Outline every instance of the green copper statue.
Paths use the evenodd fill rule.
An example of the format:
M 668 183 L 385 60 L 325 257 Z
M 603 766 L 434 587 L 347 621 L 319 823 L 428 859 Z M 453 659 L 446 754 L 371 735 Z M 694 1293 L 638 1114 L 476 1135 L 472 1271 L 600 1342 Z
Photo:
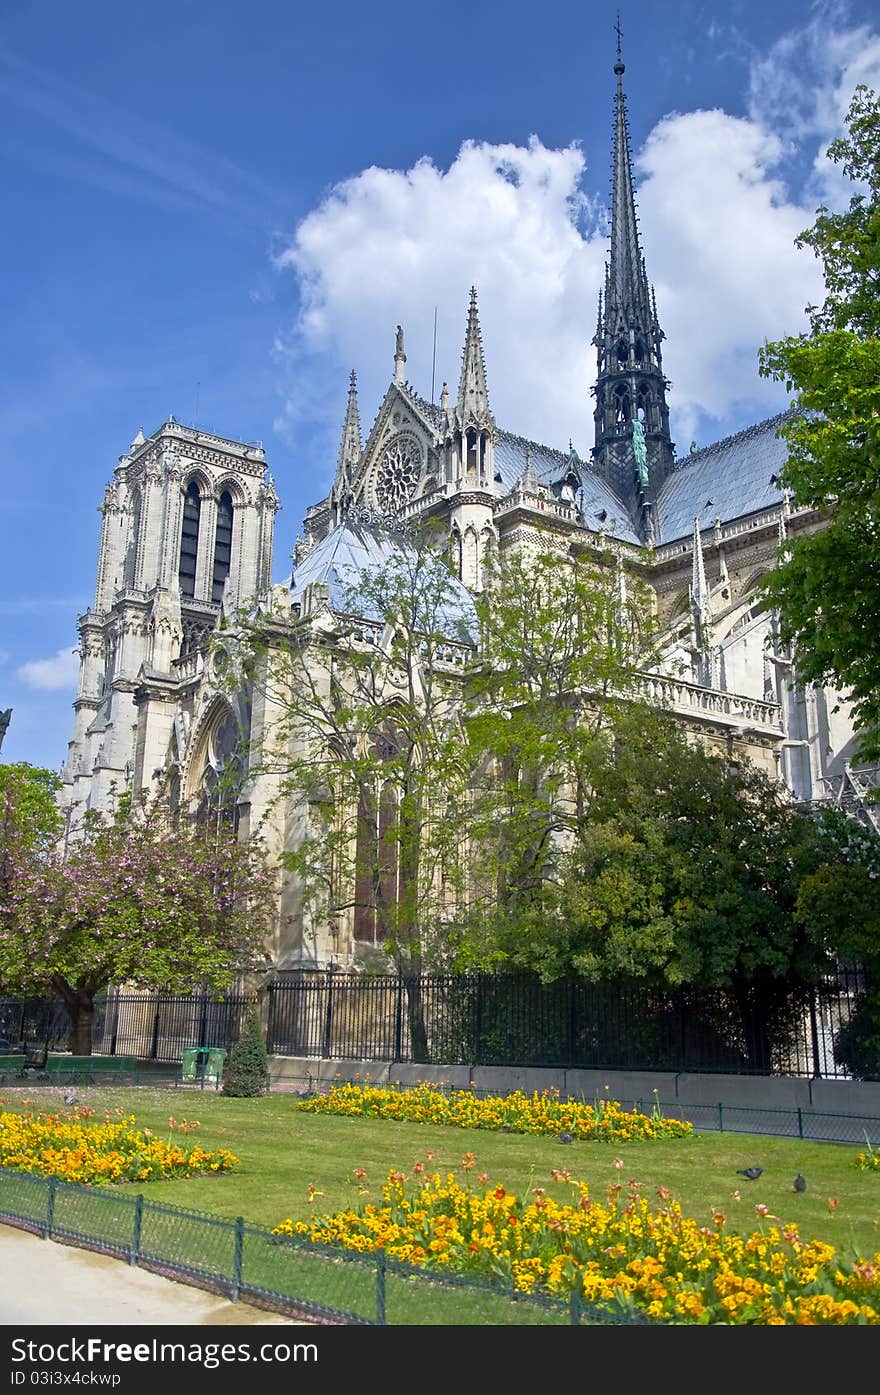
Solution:
M 636 418 L 632 424 L 633 449 L 640 483 L 643 488 L 648 485 L 648 471 L 647 456 L 643 423 Z

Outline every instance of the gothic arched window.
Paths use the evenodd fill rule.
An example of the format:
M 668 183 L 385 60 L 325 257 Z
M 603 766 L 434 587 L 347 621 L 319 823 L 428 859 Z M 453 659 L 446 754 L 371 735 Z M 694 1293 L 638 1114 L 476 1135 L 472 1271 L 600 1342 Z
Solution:
M 630 422 L 631 408 L 631 402 L 629 390 L 625 384 L 621 383 L 615 387 L 613 395 L 615 425 L 620 429 Z
M 131 509 L 131 528 L 124 563 L 124 585 L 126 589 L 133 588 L 135 583 L 141 519 L 141 493 L 137 491 L 133 494 Z
M 354 941 L 376 945 L 383 940 L 389 916 L 393 915 L 400 899 L 399 876 L 399 795 L 393 780 L 383 779 L 378 768 L 373 788 L 362 789 L 358 804 L 356 848 Z M 379 765 L 392 760 L 398 753 L 398 744 L 391 726 L 385 726 L 376 733 L 370 745 L 370 753 Z
M 229 491 L 224 491 L 219 498 L 217 506 L 217 516 L 212 579 L 212 600 L 218 603 L 222 600 L 224 584 L 230 570 L 233 518 L 233 503 Z
M 187 488 L 184 500 L 179 567 L 179 583 L 182 596 L 193 597 L 195 593 L 196 567 L 197 561 L 201 500 L 198 485 L 193 480 Z
M 210 729 L 204 749 L 204 759 L 199 783 L 196 819 L 198 823 L 207 827 L 218 827 L 222 824 L 237 825 L 237 799 L 244 777 L 244 762 L 240 753 L 240 734 L 238 724 L 232 711 L 226 709 Z

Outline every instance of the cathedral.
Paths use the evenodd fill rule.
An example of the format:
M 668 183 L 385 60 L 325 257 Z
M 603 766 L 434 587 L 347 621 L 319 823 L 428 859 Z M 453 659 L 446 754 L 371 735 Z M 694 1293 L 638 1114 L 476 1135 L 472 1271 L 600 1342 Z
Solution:
M 463 593 L 480 591 L 492 551 L 545 545 L 566 553 L 605 557 L 648 587 L 662 635 L 661 660 L 639 678 L 646 697 L 675 715 L 696 736 L 734 760 L 747 758 L 782 781 L 798 803 L 833 800 L 865 816 L 862 794 L 873 773 L 852 769 L 853 733 L 847 707 L 838 694 L 800 684 L 758 588 L 783 539 L 822 525 L 817 514 L 798 505 L 779 483 L 786 458 L 777 416 L 680 458 L 671 439 L 659 309 L 647 275 L 638 229 L 620 52 L 615 71 L 611 240 L 596 329 L 595 434 L 591 456 L 526 439 L 496 421 L 492 410 L 476 290 L 470 292 L 457 393 L 444 384 L 438 406 L 427 401 L 406 379 L 404 333 L 397 327 L 392 378 L 365 441 L 361 429 L 356 377 L 352 372 L 332 488 L 308 509 L 293 549 L 290 581 L 272 585 L 274 527 L 279 501 L 263 450 L 184 425 L 171 417 L 147 438 L 139 431 L 106 486 L 94 603 L 79 621 L 81 667 L 61 796 L 72 828 L 87 808 L 106 809 L 120 790 L 166 798 L 179 810 L 233 812 L 241 838 L 259 824 L 276 854 L 289 849 L 300 825 L 297 812 L 279 805 L 270 775 L 248 770 L 248 757 L 270 729 L 272 714 L 245 682 L 229 684 L 230 654 L 221 641 L 242 608 L 270 605 L 300 624 L 319 626 L 346 601 L 359 573 L 382 564 L 402 523 L 425 518 L 443 526 Z M 353 914 L 330 932 L 307 923 L 295 886 L 283 884 L 272 960 L 276 968 L 357 966 L 359 931 Z

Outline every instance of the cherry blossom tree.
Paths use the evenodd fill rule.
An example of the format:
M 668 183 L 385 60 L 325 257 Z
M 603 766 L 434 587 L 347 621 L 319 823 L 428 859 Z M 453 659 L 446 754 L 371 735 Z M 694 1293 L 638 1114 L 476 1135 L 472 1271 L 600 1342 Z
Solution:
M 95 994 L 107 985 L 124 983 L 137 988 L 184 994 L 200 986 L 222 993 L 240 973 L 265 966 L 275 893 L 275 873 L 257 841 L 239 844 L 231 830 L 182 825 L 173 827 L 159 808 L 146 811 L 123 800 L 111 819 L 90 812 L 72 838 L 47 846 L 36 845 L 20 833 L 20 821 L 9 817 L 3 827 L 0 860 L 6 878 L 0 912 L 0 989 L 7 993 L 56 993 L 64 1002 L 71 1021 L 71 1051 L 90 1055 Z

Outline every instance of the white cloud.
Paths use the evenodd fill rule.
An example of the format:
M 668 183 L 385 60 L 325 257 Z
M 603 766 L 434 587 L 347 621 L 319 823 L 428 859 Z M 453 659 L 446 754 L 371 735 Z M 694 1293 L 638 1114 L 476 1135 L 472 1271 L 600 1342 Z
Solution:
M 370 419 L 392 374 L 395 324 L 405 327 L 408 378 L 426 397 L 431 393 L 434 313 L 437 307 L 436 399 L 444 379 L 457 388 L 470 285 L 478 286 L 490 395 L 496 416 L 503 424 L 565 443 L 570 433 L 585 440 L 589 418 L 589 347 L 606 244 L 597 236 L 584 238 L 576 226 L 584 161 L 580 149 L 548 150 L 534 137 L 527 147 L 466 142 L 447 171 L 424 159 L 405 172 L 372 167 L 335 188 L 324 203 L 302 222 L 278 262 L 297 273 L 301 297 L 301 314 L 285 347 L 297 376 L 286 409 L 286 424 L 293 428 L 302 416 L 329 412 L 334 431 L 341 427 L 349 367 L 357 369 L 362 413 Z M 320 383 L 307 369 L 319 358 L 332 360 L 337 373 Z M 523 384 L 528 383 L 533 401 L 523 414 Z
M 57 651 L 54 657 L 29 661 L 20 666 L 16 671 L 16 677 L 28 686 L 40 690 L 57 690 L 76 687 L 79 671 L 79 659 L 78 650 L 65 647 Z
M 880 87 L 880 36 L 866 25 L 849 25 L 850 6 L 843 0 L 822 0 L 807 23 L 783 35 L 766 54 L 755 58 L 750 69 L 749 111 L 753 120 L 776 132 L 793 147 L 809 142 L 812 147 L 812 179 L 808 188 L 812 205 L 823 199 L 835 205 L 848 198 L 852 187 L 845 183 L 836 167 L 824 158 L 828 143 L 844 132 L 846 114 L 855 87 L 861 82 L 876 90 Z
M 646 176 L 638 195 L 650 271 L 656 285 L 660 320 L 667 337 L 663 366 L 674 386 L 669 396 L 682 451 L 701 414 L 721 420 L 746 401 L 768 415 L 779 408 L 779 387 L 757 378 L 757 346 L 770 339 L 805 328 L 803 307 L 821 295 L 821 276 L 812 254 L 794 249 L 794 240 L 810 219 L 810 211 L 791 202 L 774 173 L 782 154 L 781 142 L 754 122 L 715 110 L 668 116 L 651 133 L 637 165 Z
M 593 333 L 607 244 L 585 191 L 586 173 L 580 148 L 549 149 L 533 136 L 527 147 L 466 142 L 447 170 L 424 158 L 405 171 L 371 167 L 339 185 L 302 221 L 277 261 L 297 277 L 300 312 L 278 349 L 287 361 L 290 390 L 277 428 L 294 440 L 302 424 L 323 427 L 323 456 L 315 492 L 330 483 L 343 419 L 349 368 L 357 369 L 365 435 L 392 374 L 395 324 L 404 325 L 408 378 L 423 395 L 431 394 L 434 310 L 437 306 L 436 401 L 444 378 L 456 390 L 470 284 L 478 288 L 490 397 L 497 421 L 506 428 L 564 448 L 570 436 L 582 455 L 592 444 Z M 766 98 L 774 79 L 782 92 L 796 92 L 802 51 L 819 52 L 820 26 L 816 19 L 753 66 L 751 114 L 738 118 L 719 110 L 669 114 L 656 125 L 636 159 L 640 225 L 649 278 L 656 284 L 659 317 L 666 334 L 664 367 L 673 384 L 670 399 L 673 434 L 683 454 L 694 436 L 703 444 L 719 434 L 718 423 L 746 424 L 785 406 L 783 389 L 758 377 L 756 352 L 763 340 L 805 329 L 804 307 L 822 296 L 820 270 L 811 253 L 794 248 L 795 237 L 812 222 L 816 203 L 809 190 L 791 189 L 793 141 L 808 140 L 807 167 L 812 163 L 818 132 L 842 121 L 856 70 L 864 73 L 879 39 L 863 30 L 840 31 L 823 57 L 825 88 L 799 92 L 800 101 Z

